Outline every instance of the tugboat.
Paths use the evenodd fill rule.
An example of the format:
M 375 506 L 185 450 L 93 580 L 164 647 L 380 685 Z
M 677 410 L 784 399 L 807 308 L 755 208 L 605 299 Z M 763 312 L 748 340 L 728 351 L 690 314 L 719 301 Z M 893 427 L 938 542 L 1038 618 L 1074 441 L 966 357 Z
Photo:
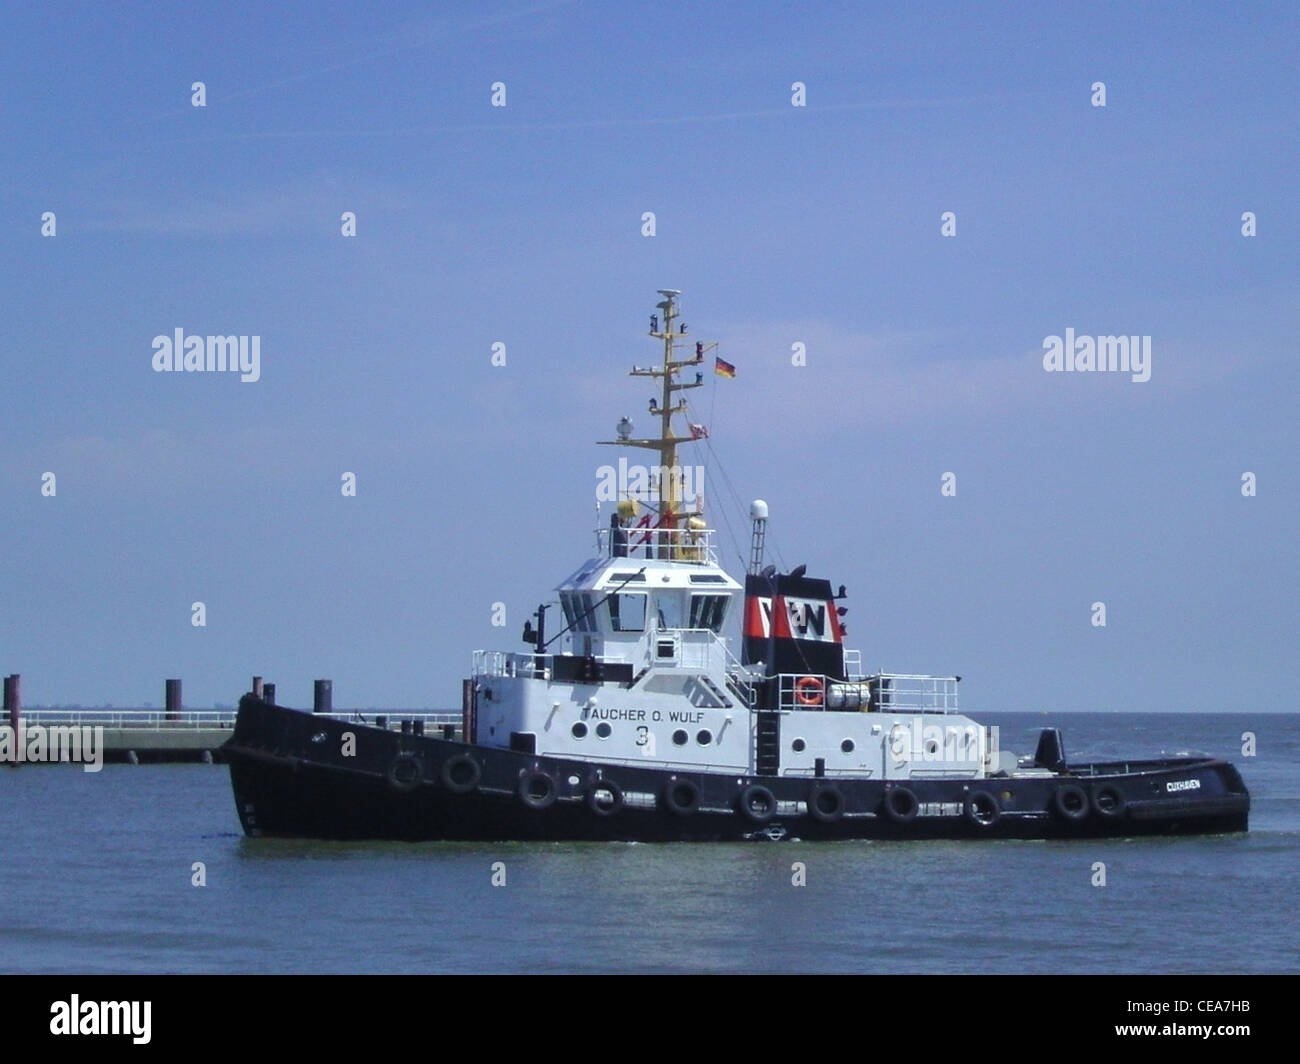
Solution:
M 656 456 L 649 500 L 615 496 L 598 522 L 595 554 L 558 586 L 557 632 L 548 636 L 546 604 L 523 627 L 524 652 L 478 651 L 462 688 L 462 727 L 428 735 L 315 715 L 249 694 L 242 697 L 233 736 L 224 747 L 242 827 L 249 836 L 412 840 L 680 840 L 1073 838 L 1247 831 L 1250 798 L 1237 769 L 1227 761 L 1207 757 L 1078 764 L 1067 761 L 1059 729 L 1043 728 L 1033 756 L 1020 758 L 998 748 L 997 733 L 958 712 L 958 677 L 862 671 L 860 654 L 844 647 L 844 586 L 763 563 L 768 509 L 762 500 L 752 503 L 750 558 L 743 585 L 721 567 L 699 497 L 689 501 L 677 452 L 708 435 L 698 423 L 679 436 L 673 421 L 689 415 L 682 392 L 702 385 L 706 344 L 687 345 L 676 290 L 663 290 L 648 333 L 662 345 L 662 361 L 631 375 L 658 379 L 659 395 L 649 403 L 658 434 L 638 438 L 625 417 L 609 445 L 641 449 Z M 725 631 L 739 610 L 739 658 Z M 715 355 L 715 369 L 726 376 L 732 367 Z

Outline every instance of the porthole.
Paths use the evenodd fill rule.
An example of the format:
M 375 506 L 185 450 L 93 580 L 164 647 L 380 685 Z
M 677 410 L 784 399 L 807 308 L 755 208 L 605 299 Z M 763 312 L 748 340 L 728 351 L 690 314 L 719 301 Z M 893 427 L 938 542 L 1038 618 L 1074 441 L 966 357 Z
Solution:
M 673 732 L 672 739 L 673 743 L 678 746 L 683 746 L 687 744 L 689 740 L 689 736 L 686 730 L 679 729 Z
M 803 752 L 806 748 L 806 743 L 804 739 L 800 738 L 795 738 L 791 744 L 791 748 L 794 752 L 799 753 Z
M 607 722 L 600 722 L 596 728 L 596 734 L 599 738 L 604 739 L 609 737 L 612 731 L 611 725 Z
M 588 727 L 586 723 L 579 721 L 573 724 L 571 730 L 572 736 L 576 739 L 580 739 L 585 738 L 588 733 Z
M 696 737 L 697 741 L 700 745 L 709 745 L 713 740 L 712 734 L 708 729 L 703 729 L 698 732 Z
M 855 745 L 852 739 L 845 738 L 840 745 L 841 751 L 846 754 L 853 752 Z

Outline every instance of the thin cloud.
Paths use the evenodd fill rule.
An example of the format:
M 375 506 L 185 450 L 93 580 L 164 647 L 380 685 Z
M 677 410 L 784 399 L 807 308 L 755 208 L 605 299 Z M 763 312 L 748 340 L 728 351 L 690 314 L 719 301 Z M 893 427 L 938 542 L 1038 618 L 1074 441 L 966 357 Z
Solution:
M 262 95 L 284 87 L 390 57 L 397 54 L 432 45 L 448 37 L 457 38 L 483 28 L 496 26 L 574 4 L 577 0 L 555 0 L 551 2 L 484 17 L 462 25 L 419 26 L 413 29 L 405 28 L 371 39 L 375 41 L 401 37 L 401 42 L 368 50 L 363 54 L 231 92 L 211 93 L 210 101 L 225 103 Z M 190 113 L 190 107 L 182 107 L 130 121 L 134 126 Z
M 136 196 L 105 200 L 97 199 L 85 206 L 84 231 L 179 237 L 220 237 L 290 231 L 337 231 L 342 210 L 359 208 L 362 203 L 368 213 L 407 209 L 413 204 L 409 196 L 394 184 L 368 181 L 362 191 L 330 175 L 318 175 L 298 180 L 289 188 L 261 188 L 237 190 L 227 187 L 214 188 L 197 201 L 159 201 Z
M 329 129 L 246 132 L 178 138 L 168 142 L 180 144 L 283 139 L 418 137 L 438 135 L 485 133 L 520 133 L 611 128 L 626 128 L 734 122 L 770 118 L 797 118 L 801 116 L 878 110 L 934 109 L 1007 101 L 1006 94 L 936 98 L 911 98 L 861 101 L 812 107 L 796 108 L 789 106 L 752 110 L 664 116 L 613 116 L 606 118 L 581 119 L 526 123 L 497 122 L 431 126 L 398 127 L 382 129 Z

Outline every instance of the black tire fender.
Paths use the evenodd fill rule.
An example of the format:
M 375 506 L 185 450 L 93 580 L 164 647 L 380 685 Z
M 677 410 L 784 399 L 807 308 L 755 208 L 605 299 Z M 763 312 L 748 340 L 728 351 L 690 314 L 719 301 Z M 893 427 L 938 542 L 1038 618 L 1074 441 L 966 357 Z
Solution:
M 1115 819 L 1123 816 L 1126 811 L 1126 801 L 1122 793 L 1116 785 L 1109 783 L 1103 783 L 1094 786 L 1091 791 L 1090 800 L 1091 808 L 1101 817 L 1109 819 Z
M 598 816 L 604 817 L 613 816 L 622 810 L 624 806 L 624 795 L 622 789 L 612 780 L 602 778 L 591 781 L 586 793 L 586 804 L 591 811 Z M 605 802 L 601 800 L 600 795 L 603 790 L 609 796 L 609 800 Z
M 810 789 L 806 803 L 809 815 L 823 823 L 833 823 L 842 818 L 845 810 L 845 799 L 842 791 L 833 783 L 818 783 Z
M 676 815 L 687 816 L 697 812 L 700 802 L 700 789 L 693 781 L 683 778 L 670 778 L 663 788 L 661 797 L 664 807 Z
M 887 789 L 884 794 L 881 805 L 882 811 L 887 818 L 897 824 L 908 824 L 915 820 L 919 811 L 919 802 L 915 794 L 909 788 L 902 786 L 895 786 Z
M 966 819 L 980 830 L 986 830 L 994 826 L 1001 817 L 1001 807 L 995 795 L 985 790 L 974 790 L 967 794 L 963 803 L 963 813 Z
M 516 790 L 521 801 L 531 809 L 542 810 L 554 803 L 558 795 L 558 786 L 554 777 L 540 768 L 529 768 L 521 771 Z
M 777 801 L 772 791 L 761 784 L 749 784 L 738 793 L 736 801 L 738 811 L 752 821 L 759 824 L 765 824 L 775 816 L 777 809 Z
M 439 774 L 442 784 L 454 794 L 465 795 L 476 789 L 482 777 L 482 769 L 478 762 L 465 752 L 454 755 L 443 762 Z
M 407 793 L 417 788 L 422 781 L 424 768 L 423 763 L 415 754 L 403 753 L 397 756 L 390 765 L 386 772 L 387 781 L 392 788 L 400 793 Z
M 1091 800 L 1084 788 L 1072 783 L 1065 783 L 1056 788 L 1052 794 L 1051 805 L 1054 812 L 1063 819 L 1069 822 L 1080 822 L 1088 818 L 1091 811 Z

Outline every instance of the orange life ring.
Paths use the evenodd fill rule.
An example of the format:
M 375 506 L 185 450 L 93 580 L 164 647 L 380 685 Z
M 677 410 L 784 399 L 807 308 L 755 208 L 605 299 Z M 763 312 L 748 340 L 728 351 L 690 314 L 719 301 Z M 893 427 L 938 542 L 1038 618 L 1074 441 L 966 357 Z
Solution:
M 823 685 L 821 680 L 812 676 L 803 676 L 796 681 L 795 688 L 795 697 L 800 704 L 810 706 L 820 706 L 823 701 Z

